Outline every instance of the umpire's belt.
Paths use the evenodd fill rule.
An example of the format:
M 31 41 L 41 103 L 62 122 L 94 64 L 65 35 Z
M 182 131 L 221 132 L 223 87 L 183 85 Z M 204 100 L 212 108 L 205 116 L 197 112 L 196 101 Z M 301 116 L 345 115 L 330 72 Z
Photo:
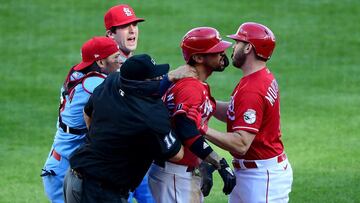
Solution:
M 183 165 L 172 163 L 167 161 L 163 161 L 155 160 L 154 163 L 155 164 L 163 168 L 168 171 L 176 172 L 180 173 L 189 172 L 193 172 L 196 168 L 194 167 Z
M 250 160 L 238 159 L 234 159 L 232 162 L 234 168 L 237 169 L 243 169 L 256 168 L 260 168 L 272 166 L 282 162 L 287 159 L 286 155 L 287 154 L 283 153 L 279 155 L 269 159 L 261 160 Z
M 88 132 L 87 128 L 78 129 L 72 128 L 63 123 L 64 122 L 59 121 L 59 127 L 66 133 L 68 133 L 78 135 L 83 135 Z

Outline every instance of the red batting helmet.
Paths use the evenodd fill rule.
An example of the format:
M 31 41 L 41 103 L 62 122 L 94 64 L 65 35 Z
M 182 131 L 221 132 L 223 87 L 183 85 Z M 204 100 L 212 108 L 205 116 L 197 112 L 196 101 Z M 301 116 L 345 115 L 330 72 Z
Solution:
M 225 51 L 225 50 L 231 46 L 231 43 L 226 41 L 222 40 L 219 33 L 216 29 L 209 27 L 199 27 L 191 30 L 185 34 L 182 41 L 180 46 L 181 46 L 184 58 L 186 62 L 190 62 L 189 61 L 192 55 L 196 54 L 207 53 L 217 53 Z
M 258 23 L 250 22 L 246 22 L 248 23 L 243 23 L 238 29 L 236 33 L 232 35 L 228 35 L 229 38 L 231 38 L 235 40 L 247 42 L 251 44 L 254 47 L 256 55 L 266 60 L 270 59 L 270 58 L 275 47 L 275 37 L 273 33 L 270 29 L 263 25 Z

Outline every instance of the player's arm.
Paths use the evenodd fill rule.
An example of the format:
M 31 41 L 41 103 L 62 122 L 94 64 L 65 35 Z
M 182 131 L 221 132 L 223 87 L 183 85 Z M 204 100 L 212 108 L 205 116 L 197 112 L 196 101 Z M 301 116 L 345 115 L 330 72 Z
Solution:
M 226 195 L 231 193 L 236 184 L 236 179 L 233 172 L 224 158 L 220 157 L 211 147 L 206 141 L 202 135 L 201 136 L 194 121 L 190 119 L 184 114 L 179 114 L 174 117 L 176 129 L 175 130 L 182 141 L 183 141 L 184 145 L 188 147 L 190 151 L 210 165 L 206 166 L 206 173 L 202 173 L 209 175 L 215 170 L 219 170 L 218 171 L 224 183 L 223 191 Z M 209 188 L 202 187 L 202 191 L 205 196 L 209 194 L 211 187 L 210 185 Z M 210 176 L 210 182 L 212 179 Z
M 244 155 L 248 150 L 255 137 L 255 134 L 246 131 L 240 130 L 233 132 L 226 133 L 224 132 L 220 132 L 214 129 L 210 128 L 207 129 L 205 137 L 210 141 L 221 148 L 226 150 L 240 155 Z
M 214 117 L 221 121 L 226 122 L 227 116 L 227 109 L 229 105 L 229 102 L 222 101 L 218 101 L 217 99 L 216 104 L 216 110 L 214 114 Z
M 172 129 L 171 131 L 165 134 L 163 134 L 155 133 L 155 134 L 157 149 L 156 151 L 158 152 L 155 157 L 155 159 L 164 160 L 168 160 L 176 162 L 182 159 L 184 155 L 184 150 L 180 140 L 176 134 Z
M 180 79 L 188 77 L 194 77 L 194 78 L 198 77 L 198 74 L 195 69 L 191 66 L 186 64 L 186 65 L 179 66 L 179 67 L 174 70 L 170 71 L 168 74 L 168 80 L 172 82 L 175 82 Z
M 221 168 L 220 167 L 220 160 L 222 159 L 211 147 L 200 133 L 197 128 L 195 122 L 187 117 L 186 114 L 177 114 L 179 115 L 175 115 L 174 119 L 175 125 L 176 126 L 175 131 L 178 136 L 184 145 L 188 147 L 190 150 L 192 152 L 197 156 L 203 160 L 213 165 L 217 169 Z
M 91 122 L 91 118 L 93 110 L 93 106 L 92 97 L 91 95 L 88 101 L 83 110 L 83 117 L 86 124 L 86 128 L 87 126 L 88 130 Z
M 180 161 L 183 157 L 184 155 L 184 149 L 182 145 L 181 145 L 180 149 L 177 154 L 176 154 L 172 157 L 168 160 L 174 162 Z
M 91 117 L 86 114 L 85 110 L 83 110 L 83 117 L 87 128 L 89 129 L 89 128 L 91 121 Z
M 98 76 L 87 77 L 83 82 L 83 87 L 85 91 L 92 95 L 96 87 L 97 87 L 104 81 L 104 77 Z M 86 128 L 87 126 L 88 130 L 91 122 L 91 119 L 93 107 L 92 96 L 90 96 L 83 110 L 83 117 L 86 124 Z
M 183 65 L 181 66 L 180 66 L 174 70 L 170 71 L 167 75 L 164 76 L 160 83 L 160 95 L 163 95 L 171 85 L 174 81 L 175 82 L 180 79 L 187 77 L 198 77 L 198 75 L 195 69 L 192 67 L 188 65 Z

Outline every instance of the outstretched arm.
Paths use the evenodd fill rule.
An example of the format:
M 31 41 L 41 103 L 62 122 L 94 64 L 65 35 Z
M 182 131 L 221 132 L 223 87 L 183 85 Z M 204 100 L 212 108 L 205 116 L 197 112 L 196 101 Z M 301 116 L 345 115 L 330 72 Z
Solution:
M 227 109 L 229 105 L 229 102 L 222 101 L 218 101 L 217 99 L 216 104 L 216 110 L 214 114 L 214 117 L 221 121 L 226 122 L 227 116 Z
M 248 150 L 255 137 L 255 134 L 247 132 L 247 131 L 240 130 L 233 132 L 226 133 L 224 132 L 220 132 L 214 129 L 210 128 L 208 128 L 205 135 L 206 139 L 207 139 L 213 143 L 221 148 L 226 150 L 240 155 L 244 155 Z
M 89 128 L 91 121 L 91 117 L 86 114 L 85 110 L 83 110 L 83 114 L 84 120 L 86 124 L 87 129 L 89 129 Z
M 198 73 L 196 71 L 192 66 L 188 65 L 183 65 L 176 68 L 176 69 L 169 72 L 168 75 L 168 80 L 172 82 L 175 82 L 180 79 L 188 77 L 194 77 L 194 78 L 198 77 Z
M 93 110 L 92 96 L 91 95 L 88 101 L 83 109 L 83 117 L 86 124 L 87 129 L 89 129 L 91 122 L 91 118 Z
M 192 67 L 188 65 L 183 65 L 181 66 L 180 66 L 174 70 L 170 71 L 167 75 L 165 75 L 161 81 L 160 86 L 160 95 L 163 95 L 171 85 L 173 83 L 180 79 L 188 77 L 194 77 L 194 78 L 198 77 L 198 75 L 195 69 Z

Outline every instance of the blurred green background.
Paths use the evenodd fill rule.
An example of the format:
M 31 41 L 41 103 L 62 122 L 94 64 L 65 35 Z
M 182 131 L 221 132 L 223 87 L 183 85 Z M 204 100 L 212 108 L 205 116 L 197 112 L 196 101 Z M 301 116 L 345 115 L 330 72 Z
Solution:
M 34 0 L 0 0 L 0 59 L 1 63 L 0 86 L 0 203 L 27 202 L 47 202 L 40 177 L 40 172 L 52 143 L 56 127 L 57 111 L 60 87 L 70 67 L 81 60 L 80 49 L 83 42 L 96 35 L 104 35 L 103 16 L 107 9 L 116 4 L 128 3 L 135 9 L 137 16 L 147 19 L 144 23 L 139 24 L 140 36 L 137 53 L 148 53 L 156 59 L 158 63 L 170 63 L 173 68 L 184 63 L 179 46 L 182 36 L 193 27 L 202 26 L 211 26 L 217 28 L 223 36 L 234 33 L 240 24 L 247 21 L 253 21 L 265 24 L 276 34 L 277 46 L 268 66 L 276 76 L 281 89 L 281 118 L 284 144 L 294 171 L 294 180 L 289 202 L 360 202 L 360 141 L 359 143 L 360 103 L 360 61 L 358 55 L 360 51 L 360 1 L 354 0 L 304 0 L 300 1 L 280 0 L 271 1 L 229 0 L 218 1 L 202 0 L 163 1 L 157 0 L 129 1 L 64 0 L 60 1 Z M 231 66 L 224 72 L 213 74 L 208 80 L 215 98 L 228 101 L 230 94 L 242 75 L 241 71 Z M 217 174 L 210 197 L 205 198 L 205 202 L 218 203 L 227 202 L 227 197 L 221 193 L 222 183 Z M 225 124 L 212 120 L 211 126 L 220 130 L 225 130 Z M 230 155 L 218 148 L 218 152 L 230 159 Z

